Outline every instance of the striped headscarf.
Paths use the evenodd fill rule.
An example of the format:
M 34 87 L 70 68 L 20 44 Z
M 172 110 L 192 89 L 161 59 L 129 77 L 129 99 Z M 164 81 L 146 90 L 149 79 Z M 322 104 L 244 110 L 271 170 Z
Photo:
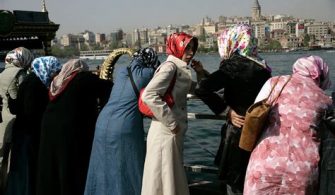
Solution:
M 197 50 L 198 46 L 198 40 L 197 38 L 183 32 L 179 33 L 174 33 L 170 35 L 167 39 L 166 46 L 166 53 L 170 55 L 172 55 L 180 59 L 183 57 L 185 50 L 187 46 L 190 42 L 192 40 L 194 40 L 194 55 Z
M 5 58 L 5 63 L 9 64 L 13 64 L 15 66 L 21 68 L 25 68 L 30 66 L 34 58 L 32 53 L 27 49 L 23 47 L 19 47 L 7 53 L 6 57 Z
M 224 30 L 218 37 L 218 47 L 219 53 L 222 59 L 228 59 L 236 52 L 240 55 L 256 62 L 261 65 L 265 68 L 266 67 L 266 62 L 258 55 L 257 44 L 257 40 L 254 35 L 251 26 L 244 24 L 240 25 L 237 25 L 228 29 Z
M 33 71 L 40 79 L 44 85 L 48 88 L 49 88 L 53 76 L 61 69 L 61 65 L 59 61 L 56 57 L 51 56 L 47 56 L 45 57 L 41 57 L 34 59 L 34 61 L 32 63 L 32 67 Z
M 133 54 L 134 59 L 137 59 L 143 61 L 144 65 L 147 67 L 157 69 L 157 68 L 160 64 L 160 61 L 158 60 L 158 56 L 156 52 L 156 51 L 149 47 L 141 49 L 140 49 Z
M 59 74 L 55 77 L 51 83 L 49 93 L 49 98 L 52 100 L 58 96 L 66 87 L 70 81 L 74 78 L 77 73 L 83 71 L 87 71 L 89 70 L 89 66 L 83 61 L 78 59 L 71 59 L 63 65 L 61 70 Z
M 324 90 L 328 89 L 331 85 L 331 82 L 329 78 L 329 70 L 328 66 L 321 57 L 317 56 L 311 56 L 307 57 L 303 57 L 298 59 L 293 65 L 293 72 L 294 74 L 298 74 L 302 76 L 309 77 L 319 83 L 319 87 Z

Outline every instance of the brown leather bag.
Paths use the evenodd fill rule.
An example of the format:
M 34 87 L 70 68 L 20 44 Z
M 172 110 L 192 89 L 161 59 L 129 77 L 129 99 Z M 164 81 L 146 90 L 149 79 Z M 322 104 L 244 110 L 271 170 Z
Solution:
M 268 103 L 268 100 L 278 82 L 280 78 L 281 77 L 278 77 L 267 98 L 261 101 L 255 103 L 250 106 L 247 111 L 246 114 L 243 128 L 242 129 L 241 135 L 239 143 L 239 147 L 244 150 L 248 151 L 252 151 L 267 121 L 269 112 L 270 112 L 273 103 L 277 100 L 285 86 L 290 81 L 291 77 L 292 76 L 290 76 L 286 83 L 283 86 L 276 98 L 274 98 L 272 102 Z

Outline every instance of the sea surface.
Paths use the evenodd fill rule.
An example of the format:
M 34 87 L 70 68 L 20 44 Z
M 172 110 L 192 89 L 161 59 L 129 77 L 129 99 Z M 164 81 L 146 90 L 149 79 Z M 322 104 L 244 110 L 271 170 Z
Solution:
M 196 165 L 214 166 L 213 161 L 220 142 L 220 130 L 224 121 L 220 120 L 204 120 L 198 119 L 196 120 L 189 120 L 189 127 L 185 137 L 184 152 L 184 158 L 185 164 Z M 311 55 L 317 55 L 323 58 L 328 64 L 330 68 L 330 77 L 335 87 L 335 50 L 330 50 L 326 51 L 301 51 L 284 53 L 261 53 L 260 55 L 265 59 L 272 70 L 272 76 L 290 74 L 292 71 L 292 65 L 300 57 Z M 201 61 L 206 69 L 210 72 L 217 70 L 219 66 L 220 58 L 218 54 L 197 54 L 194 58 Z M 199 100 L 188 100 L 188 112 L 206 113 L 211 114 L 213 113 Z M 130 58 L 126 56 L 122 56 L 118 61 L 115 67 L 117 68 L 121 66 L 128 65 L 130 61 Z M 102 64 L 103 60 L 87 60 L 86 62 L 90 65 L 90 69 L 92 70 L 96 69 L 97 65 Z M 150 122 L 147 118 L 145 121 L 145 128 L 147 132 Z M 159 57 L 163 63 L 167 56 L 163 55 Z M 66 62 L 68 59 L 61 59 L 62 62 Z M 192 72 L 194 80 L 195 80 L 195 73 Z M 330 95 L 331 89 L 326 92 Z M 3 63 L 0 63 L 0 67 L 3 67 Z
M 225 122 L 221 120 L 206 120 L 199 119 L 195 120 L 189 120 L 189 127 L 185 137 L 184 150 L 184 160 L 185 164 L 194 165 L 199 165 L 214 166 L 213 161 L 220 142 L 221 125 Z M 330 67 L 330 77 L 335 87 L 335 50 L 331 50 L 327 51 L 308 51 L 273 53 L 261 53 L 260 55 L 265 59 L 272 70 L 272 76 L 290 74 L 292 71 L 292 65 L 300 57 L 311 55 L 317 55 L 323 58 L 327 62 Z M 210 72 L 217 70 L 219 66 L 220 58 L 218 54 L 197 54 L 194 58 L 201 61 L 206 69 Z M 199 100 L 188 100 L 188 112 L 206 113 L 211 114 L 213 113 Z M 116 67 L 128 64 L 130 59 L 126 56 L 122 56 L 119 60 Z M 87 61 L 93 65 L 92 69 L 95 68 L 97 63 L 101 63 L 101 61 Z M 145 126 L 146 132 L 149 126 L 150 121 L 146 119 Z M 160 60 L 163 62 L 166 58 L 166 56 L 160 56 Z M 195 73 L 192 72 L 193 79 L 195 80 Z M 327 93 L 330 94 L 331 90 L 328 90 Z

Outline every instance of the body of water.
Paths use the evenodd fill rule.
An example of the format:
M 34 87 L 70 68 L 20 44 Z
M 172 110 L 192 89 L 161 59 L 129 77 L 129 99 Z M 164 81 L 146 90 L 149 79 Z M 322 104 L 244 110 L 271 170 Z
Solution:
M 198 165 L 214 166 L 213 162 L 214 158 L 213 154 L 216 154 L 220 141 L 221 126 L 225 121 L 215 120 L 202 120 L 198 119 L 196 120 L 189 120 L 189 128 L 185 136 L 184 158 L 185 164 Z M 262 53 L 261 56 L 265 59 L 272 70 L 272 76 L 290 74 L 292 73 L 292 65 L 300 57 L 311 55 L 317 55 L 323 58 L 328 64 L 330 68 L 330 75 L 335 87 L 335 51 L 309 51 L 281 53 Z M 219 68 L 220 58 L 218 54 L 197 54 L 194 58 L 201 61 L 206 69 L 210 72 L 216 71 Z M 188 112 L 207 113 L 212 114 L 208 107 L 199 100 L 190 100 L 188 103 Z M 125 56 L 120 58 L 116 67 L 116 68 L 121 65 L 125 65 L 129 63 L 129 58 Z M 150 121 L 146 119 L 145 124 L 146 130 L 149 128 Z M 166 58 L 166 56 L 161 56 L 160 59 L 163 62 Z M 195 72 L 192 76 L 195 81 Z M 328 90 L 327 93 L 330 94 L 331 90 Z M 96 67 L 95 63 L 92 67 Z
M 216 120 L 189 120 L 189 128 L 186 134 L 184 152 L 184 158 L 185 164 L 214 166 L 213 164 L 214 158 L 213 154 L 215 154 L 218 148 L 220 141 L 220 130 L 224 121 Z M 262 53 L 261 55 L 268 63 L 268 64 L 272 69 L 272 76 L 280 75 L 291 74 L 293 63 L 300 57 L 311 55 L 317 55 L 323 58 L 328 64 L 330 68 L 330 77 L 335 87 L 335 53 L 334 49 L 329 51 L 310 51 L 300 52 L 278 53 Z M 220 58 L 218 54 L 197 54 L 194 59 L 200 60 L 208 71 L 212 72 L 218 69 L 220 61 Z M 200 100 L 190 100 L 188 103 L 188 111 L 190 112 L 211 113 L 207 106 L 203 104 Z M 117 63 L 116 68 L 124 65 L 128 65 L 130 61 L 130 58 L 126 56 L 122 56 Z M 90 65 L 90 69 L 94 70 L 96 66 L 102 64 L 101 60 L 86 61 Z M 150 121 L 146 119 L 145 122 L 146 131 L 147 131 Z M 166 56 L 160 56 L 160 60 L 163 62 L 166 58 Z M 68 59 L 61 59 L 62 62 L 66 62 Z M 331 90 L 328 90 L 327 93 L 330 94 Z M 0 63 L 0 68 L 3 64 Z M 194 81 L 195 78 L 193 73 Z

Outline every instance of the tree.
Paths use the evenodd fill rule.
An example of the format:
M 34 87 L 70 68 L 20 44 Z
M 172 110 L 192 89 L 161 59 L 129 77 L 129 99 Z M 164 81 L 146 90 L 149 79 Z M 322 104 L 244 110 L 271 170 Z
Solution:
M 281 49 L 282 47 L 279 41 L 275 40 L 270 40 L 269 45 L 269 49 Z
M 304 44 L 305 48 L 307 46 L 309 46 L 309 44 L 311 37 L 307 34 L 305 34 L 304 37 Z
M 259 47 L 261 48 L 259 49 L 268 50 L 275 50 L 282 49 L 282 47 L 279 41 L 271 39 L 269 40 L 267 40 L 263 42 L 261 42 Z
M 56 45 L 55 45 L 51 47 L 52 55 L 56 57 L 63 58 L 71 57 L 75 56 L 79 56 L 80 53 L 78 49 L 76 48 L 70 47 L 66 47 L 62 48 Z

